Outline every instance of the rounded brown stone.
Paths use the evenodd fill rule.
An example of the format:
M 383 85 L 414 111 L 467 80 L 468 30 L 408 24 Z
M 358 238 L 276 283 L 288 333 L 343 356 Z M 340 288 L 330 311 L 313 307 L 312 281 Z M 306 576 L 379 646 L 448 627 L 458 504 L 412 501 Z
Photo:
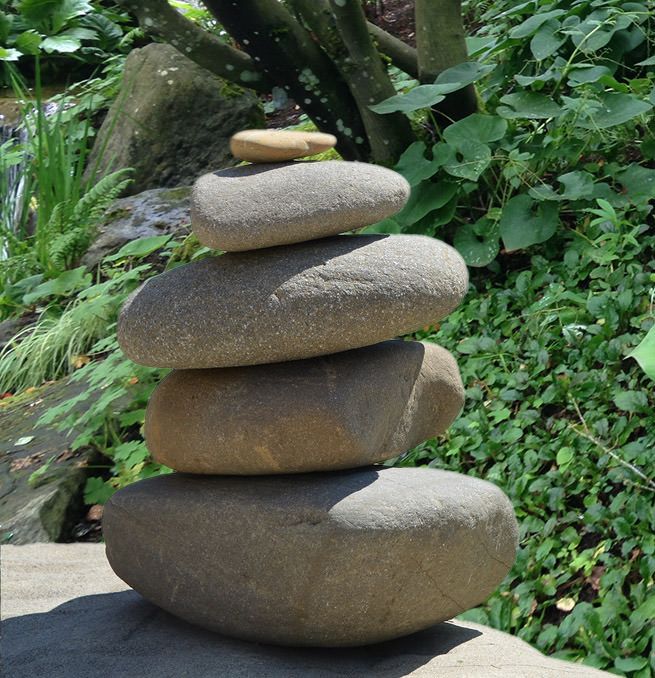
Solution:
M 248 253 L 231 253 L 194 262 L 149 279 L 126 301 L 118 322 L 118 339 L 127 356 L 136 362 L 151 366 L 181 368 L 204 368 L 259 364 L 307 358 L 370 345 L 418 330 L 441 319 L 457 306 L 468 289 L 466 264 L 452 247 L 426 236 L 344 236 Z
M 382 220 L 400 211 L 409 197 L 411 187 L 402 176 L 384 167 L 357 162 L 328 161 L 324 162 L 297 162 L 240 166 L 202 175 L 194 185 L 191 203 L 192 229 L 202 244 L 211 248 L 226 251 L 243 251 L 307 241 L 358 229 Z
M 514 561 L 518 530 L 509 499 L 493 484 L 467 476 L 425 468 L 369 468 L 352 471 L 284 476 L 237 477 L 166 475 L 139 482 L 117 492 L 106 505 L 103 524 L 109 562 L 117 575 L 149 600 L 191 622 L 225 634 L 249 640 L 287 645 L 352 646 L 378 642 L 415 632 L 452 617 L 482 602 L 502 580 Z
M 230 149 L 234 157 L 248 162 L 280 162 L 309 156 L 326 151 L 334 147 L 337 141 L 336 137 L 330 134 L 315 132 L 264 129 L 252 129 L 239 132 L 232 136 L 230 142 Z
M 463 406 L 463 388 L 456 362 L 450 353 L 437 345 L 416 342 L 390 341 L 373 346 L 313 359 L 264 365 L 206 370 L 175 370 L 154 390 L 145 417 L 145 434 L 149 450 L 157 461 L 182 472 L 206 474 L 263 474 L 294 473 L 353 468 L 389 459 L 446 430 Z

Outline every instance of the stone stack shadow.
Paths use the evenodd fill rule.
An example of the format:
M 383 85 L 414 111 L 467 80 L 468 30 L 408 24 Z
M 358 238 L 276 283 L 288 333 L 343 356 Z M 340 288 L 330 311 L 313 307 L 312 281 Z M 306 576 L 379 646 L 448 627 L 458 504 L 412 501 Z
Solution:
M 515 557 L 517 527 L 510 502 L 493 484 L 466 476 L 427 468 L 390 468 L 378 465 L 445 431 L 462 408 L 464 391 L 454 357 L 438 345 L 393 339 L 438 322 L 458 305 L 468 288 L 466 265 L 454 249 L 436 239 L 413 235 L 339 235 L 392 216 L 405 206 L 410 188 L 400 175 L 379 166 L 339 161 L 293 162 L 331 146 L 330 136 L 251 131 L 236 136 L 231 147 L 237 157 L 258 162 L 202 176 L 193 190 L 193 228 L 203 245 L 227 252 L 181 266 L 149 280 L 124 304 L 117 335 L 126 355 L 144 365 L 175 368 L 155 390 L 146 412 L 146 441 L 153 458 L 178 472 L 141 481 L 116 493 L 105 508 L 104 530 L 109 562 L 120 577 L 149 600 L 193 623 L 242 639 L 287 645 L 354 646 L 400 637 L 449 619 L 482 602 L 505 576 Z

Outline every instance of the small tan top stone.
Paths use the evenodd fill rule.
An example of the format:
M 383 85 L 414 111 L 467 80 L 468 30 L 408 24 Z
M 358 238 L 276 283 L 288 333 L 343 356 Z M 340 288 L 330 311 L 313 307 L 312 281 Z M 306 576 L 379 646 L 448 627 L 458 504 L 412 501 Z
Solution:
M 230 149 L 235 158 L 246 161 L 260 163 L 285 161 L 314 155 L 328 150 L 334 147 L 337 141 L 336 137 L 330 134 L 314 132 L 257 129 L 241 131 L 231 137 L 230 144 Z

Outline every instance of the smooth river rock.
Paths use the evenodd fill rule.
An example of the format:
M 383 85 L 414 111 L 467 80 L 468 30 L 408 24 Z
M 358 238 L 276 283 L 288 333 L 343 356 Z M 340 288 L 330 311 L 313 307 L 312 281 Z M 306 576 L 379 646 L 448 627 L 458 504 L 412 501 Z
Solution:
M 109 562 L 116 574 L 150 601 L 192 623 L 242 639 L 286 645 L 327 646 L 355 646 L 407 635 L 452 617 L 482 602 L 502 580 L 514 561 L 518 531 L 511 504 L 499 489 L 486 481 L 435 469 L 370 467 L 358 470 L 290 476 L 206 477 L 174 474 L 141 481 L 117 492 L 105 507 L 103 524 Z
M 410 186 L 402 176 L 386 168 L 364 163 L 340 161 L 323 161 L 241 166 L 204 175 L 196 181 L 192 195 L 192 228 L 202 244 L 208 247 L 226 251 L 242 251 L 300 242 L 329 236 L 361 228 L 382 220 L 400 211 L 409 197 Z
M 263 129 L 251 129 L 239 132 L 232 136 L 230 143 L 231 153 L 238 159 L 251 162 L 281 162 L 309 156 L 326 151 L 334 147 L 337 141 L 336 137 L 330 134 L 315 132 Z
M 468 278 L 465 262 L 453 248 L 427 236 L 361 236 L 345 236 L 249 253 L 231 253 L 194 262 L 149 279 L 129 297 L 122 310 L 118 325 L 118 340 L 127 356 L 138 363 L 150 366 L 181 368 L 211 368 L 277 362 L 318 356 L 365 346 L 406 334 L 439 321 L 459 304 L 467 290 Z
M 436 345 L 401 341 L 392 341 L 319 358 L 275 364 L 205 370 L 174 370 L 157 388 L 149 402 L 145 420 L 145 434 L 149 450 L 157 461 L 182 472 L 206 474 L 269 474 L 320 471 L 358 467 L 389 459 L 444 431 L 462 409 L 464 393 L 457 365 L 451 353 Z

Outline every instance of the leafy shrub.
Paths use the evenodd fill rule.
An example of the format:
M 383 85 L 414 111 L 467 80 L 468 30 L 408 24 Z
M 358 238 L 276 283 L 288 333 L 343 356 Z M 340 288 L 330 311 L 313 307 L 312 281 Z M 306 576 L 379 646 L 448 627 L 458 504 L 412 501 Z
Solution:
M 447 346 L 457 357 L 466 387 L 466 408 L 442 439 L 425 443 L 394 462 L 400 465 L 425 464 L 486 478 L 503 488 L 513 501 L 521 529 L 520 548 L 514 568 L 500 588 L 485 605 L 463 616 L 515 633 L 543 651 L 637 678 L 655 675 L 655 585 L 655 397 L 652 382 L 630 355 L 643 336 L 655 328 L 655 263 L 652 225 L 624 220 L 631 207 L 622 212 L 589 209 L 574 231 L 560 232 L 528 256 L 503 257 L 511 270 L 495 274 L 487 269 L 473 275 L 471 293 L 466 301 L 436 329 L 418 336 Z
M 574 227 L 577 213 L 601 200 L 618 210 L 630 206 L 639 215 L 650 211 L 655 171 L 642 165 L 655 159 L 655 140 L 651 127 L 655 97 L 655 61 L 647 56 L 653 51 L 652 3 L 622 2 L 618 0 L 561 2 L 540 0 L 521 4 L 497 2 L 479 19 L 485 23 L 471 42 L 472 55 L 481 61 L 459 65 L 441 74 L 433 85 L 419 85 L 371 108 L 380 114 L 401 111 L 417 117 L 430 115 L 429 107 L 443 100 L 445 94 L 479 81 L 482 111 L 448 126 L 439 139 L 418 141 L 409 147 L 395 168 L 412 183 L 412 199 L 400 214 L 369 230 L 450 235 L 470 267 L 491 265 L 501 250 L 514 251 L 547 241 L 562 227 Z
M 55 68 L 57 59 L 69 62 L 73 60 L 82 63 L 101 64 L 123 46 L 124 28 L 130 21 L 129 15 L 115 7 L 107 7 L 100 3 L 93 3 L 86 0 L 9 0 L 3 3 L 0 13 L 0 85 L 8 86 L 12 84 L 11 70 L 1 68 L 3 63 L 19 62 L 19 67 L 25 66 L 34 56 L 43 55 L 44 67 L 49 71 Z

